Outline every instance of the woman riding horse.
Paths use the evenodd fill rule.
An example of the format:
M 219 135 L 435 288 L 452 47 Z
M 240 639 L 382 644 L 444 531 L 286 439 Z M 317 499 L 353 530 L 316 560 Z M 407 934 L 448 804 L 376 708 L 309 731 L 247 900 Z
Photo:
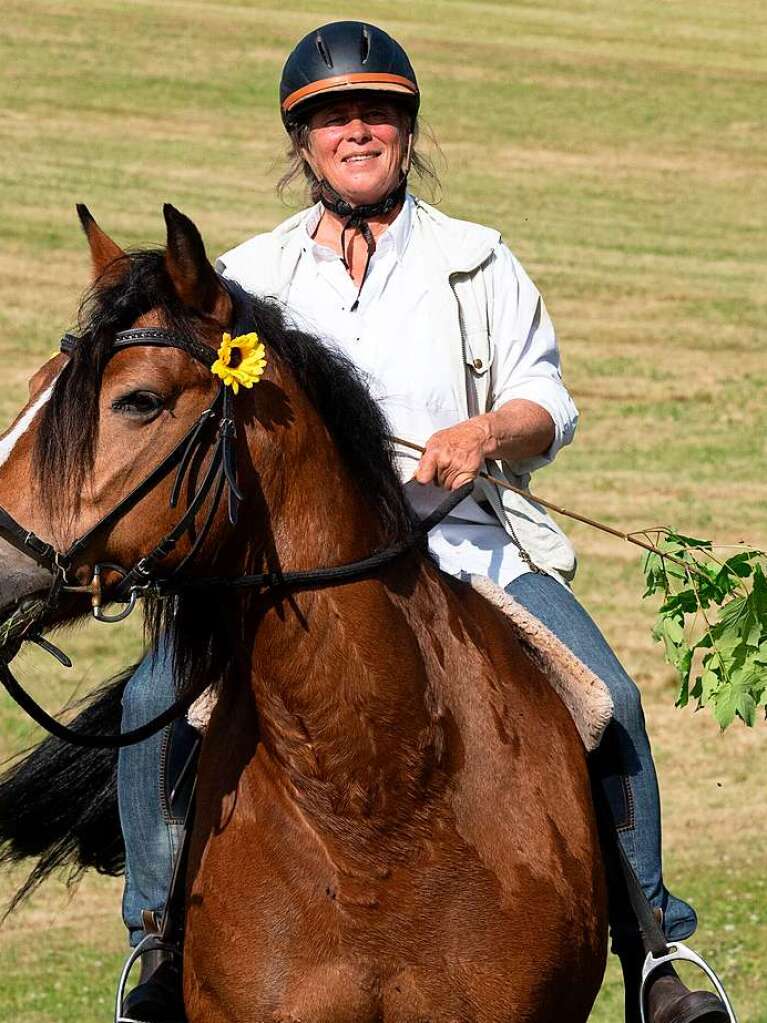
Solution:
M 533 470 L 549 462 L 573 437 L 578 414 L 561 380 L 559 354 L 552 324 L 536 287 L 496 231 L 446 217 L 407 191 L 408 172 L 429 170 L 416 149 L 420 95 L 415 74 L 404 50 L 380 28 L 355 22 L 338 22 L 306 35 L 287 59 L 280 88 L 282 118 L 290 139 L 293 173 L 305 173 L 313 205 L 266 234 L 253 237 L 221 257 L 217 269 L 252 293 L 278 298 L 296 324 L 327 339 L 361 368 L 395 435 L 424 443 L 426 452 L 417 461 L 408 447 L 398 449 L 402 477 L 453 489 L 474 479 L 475 488 L 431 534 L 429 548 L 442 569 L 458 577 L 486 575 L 532 612 L 609 686 L 616 712 L 593 768 L 625 851 L 669 939 L 682 939 L 695 931 L 696 917 L 692 907 L 667 892 L 662 879 L 659 794 L 638 690 L 569 588 L 576 562 L 568 541 L 541 508 L 476 478 L 484 466 L 525 487 Z M 134 945 L 142 938 L 147 920 L 164 909 L 185 803 L 184 791 L 170 799 L 175 777 L 187 759 L 194 732 L 179 723 L 157 737 L 120 752 L 119 791 L 126 850 L 124 918 Z M 124 1004 L 125 1018 L 150 1023 L 183 1019 L 174 957 L 159 953 L 143 962 L 141 982 Z M 655 1023 L 719 1023 L 727 1018 L 720 1000 L 704 992 L 689 992 L 670 968 L 657 974 L 648 994 L 649 1018 Z M 133 728 L 171 701 L 175 687 L 169 659 L 162 649 L 139 666 L 125 693 L 123 729 Z M 643 954 L 635 926 L 616 898 L 611 917 L 613 945 L 623 964 L 629 1021 L 637 1018 L 636 996 Z

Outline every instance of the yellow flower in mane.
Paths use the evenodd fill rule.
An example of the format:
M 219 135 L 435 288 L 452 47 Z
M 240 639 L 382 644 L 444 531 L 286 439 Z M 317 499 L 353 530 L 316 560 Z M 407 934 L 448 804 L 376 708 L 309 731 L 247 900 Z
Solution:
M 218 358 L 211 367 L 211 372 L 222 380 L 225 386 L 231 386 L 236 395 L 240 385 L 249 389 L 262 377 L 266 364 L 265 349 L 256 332 L 254 332 L 233 338 L 227 333 L 223 333 L 221 346 L 218 351 Z

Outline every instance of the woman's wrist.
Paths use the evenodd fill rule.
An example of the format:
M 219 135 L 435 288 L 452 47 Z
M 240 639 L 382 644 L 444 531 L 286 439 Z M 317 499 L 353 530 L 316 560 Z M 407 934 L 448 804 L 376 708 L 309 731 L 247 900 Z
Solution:
M 526 399 L 512 399 L 496 410 L 473 417 L 483 436 L 482 449 L 484 458 L 511 461 L 541 455 L 550 448 L 555 438 L 555 426 L 551 415 L 541 406 Z

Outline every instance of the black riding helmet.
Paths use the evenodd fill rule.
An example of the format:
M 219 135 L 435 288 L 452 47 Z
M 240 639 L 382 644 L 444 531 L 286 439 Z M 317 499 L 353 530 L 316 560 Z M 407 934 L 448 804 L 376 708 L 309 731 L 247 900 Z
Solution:
M 289 55 L 283 70 L 280 85 L 280 106 L 284 125 L 289 131 L 323 97 L 331 93 L 367 90 L 390 93 L 406 106 L 414 120 L 419 108 L 420 95 L 415 73 L 404 49 L 390 36 L 380 28 L 358 21 L 342 21 L 328 24 L 306 35 Z

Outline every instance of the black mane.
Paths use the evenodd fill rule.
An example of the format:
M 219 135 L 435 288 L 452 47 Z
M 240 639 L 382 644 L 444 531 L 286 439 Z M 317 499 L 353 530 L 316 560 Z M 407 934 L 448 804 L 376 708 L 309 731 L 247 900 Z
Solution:
M 175 294 L 160 251 L 147 250 L 129 253 L 127 273 L 116 283 L 97 286 L 87 295 L 80 312 L 80 335 L 86 340 L 76 348 L 56 382 L 38 430 L 33 469 L 41 493 L 61 515 L 62 495 L 73 495 L 72 514 L 92 466 L 98 435 L 98 407 L 101 382 L 116 332 L 130 327 L 141 315 L 153 309 L 159 311 L 173 331 L 194 336 L 197 324 Z M 286 366 L 317 410 L 369 509 L 372 521 L 379 522 L 384 544 L 394 543 L 411 529 L 410 517 L 393 461 L 386 421 L 351 361 L 313 337 L 291 327 L 278 303 L 249 297 L 254 326 L 266 345 L 270 357 Z M 247 648 L 244 631 L 232 636 L 232 624 L 239 620 L 243 628 L 254 620 L 250 607 L 257 598 L 246 591 L 226 591 L 212 599 L 205 590 L 187 590 L 174 601 L 145 599 L 145 617 L 150 645 L 155 646 L 163 633 L 171 639 L 177 686 L 195 686 L 203 678 L 214 684 L 234 669 L 231 650 Z
M 99 284 L 87 294 L 79 313 L 79 333 L 87 342 L 78 345 L 56 382 L 37 434 L 33 469 L 42 493 L 52 495 L 58 508 L 62 491 L 78 496 L 92 467 L 98 431 L 98 403 L 102 377 L 116 332 L 130 327 L 142 314 L 158 309 L 170 327 L 181 334 L 194 335 L 195 319 L 179 300 L 165 268 L 162 250 L 143 250 L 128 254 L 128 271 L 116 284 Z M 316 338 L 291 327 L 277 302 L 251 298 L 253 321 L 270 354 L 288 368 L 325 423 L 341 457 L 370 505 L 372 515 L 380 522 L 389 541 L 397 540 L 409 524 L 400 482 L 393 465 L 386 421 L 351 361 Z
M 124 867 L 124 846 L 119 824 L 116 788 L 116 750 L 81 750 L 52 737 L 11 765 L 0 778 L 0 865 L 33 856 L 38 862 L 7 910 L 12 909 L 53 871 L 69 868 L 71 882 L 88 866 L 113 875 Z M 98 433 L 98 403 L 101 381 L 115 333 L 132 325 L 141 314 L 157 308 L 174 331 L 194 335 L 195 323 L 175 295 L 160 251 L 140 251 L 128 255 L 128 272 L 120 282 L 92 289 L 81 309 L 80 332 L 87 342 L 78 345 L 56 382 L 37 435 L 33 472 L 52 510 L 60 508 L 62 494 L 78 494 L 92 466 Z M 389 543 L 401 537 L 411 527 L 405 501 L 392 461 L 385 420 L 352 364 L 311 336 L 290 328 L 278 304 L 252 299 L 252 318 L 272 357 L 284 364 L 315 406 Z M 237 679 L 238 653 L 248 649 L 247 636 L 258 624 L 255 591 L 224 591 L 211 597 L 208 591 L 191 589 L 173 601 L 147 600 L 146 621 L 150 643 L 155 649 L 163 633 L 171 643 L 176 687 L 180 688 Z M 123 691 L 134 669 L 130 669 L 91 696 L 71 726 L 84 733 L 120 731 Z

